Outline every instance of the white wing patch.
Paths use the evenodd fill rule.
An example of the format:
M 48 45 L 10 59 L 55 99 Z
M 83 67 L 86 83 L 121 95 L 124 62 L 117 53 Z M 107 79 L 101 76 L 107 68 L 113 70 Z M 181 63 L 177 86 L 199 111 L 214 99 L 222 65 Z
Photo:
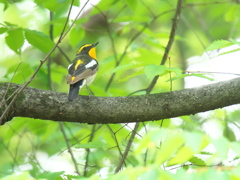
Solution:
M 68 67 L 68 69 L 74 64 L 71 63 Z
M 79 86 L 80 89 L 84 86 L 86 85 L 86 80 L 84 79 L 82 83 L 83 84 Z
M 86 63 L 85 67 L 88 68 L 95 66 L 93 65 L 97 65 L 97 64 L 96 60 L 92 60 L 87 64 Z

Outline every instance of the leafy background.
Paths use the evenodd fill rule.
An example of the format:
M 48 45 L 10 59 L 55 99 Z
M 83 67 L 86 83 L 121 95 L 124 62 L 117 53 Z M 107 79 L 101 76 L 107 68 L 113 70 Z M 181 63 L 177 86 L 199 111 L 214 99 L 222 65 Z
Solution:
M 239 132 L 239 108 L 234 110 L 219 109 L 211 112 L 204 116 L 200 114 L 143 123 L 134 131 L 134 124 L 120 124 L 94 125 L 47 121 L 18 117 L 0 127 L 0 179 L 82 179 L 86 178 L 93 179 L 186 179 L 240 179 L 239 162 L 240 149 L 239 138 L 235 132 Z M 116 96 L 139 95 L 143 94 L 156 74 L 161 76 L 151 93 L 157 93 L 185 88 L 183 77 L 191 75 L 210 79 L 201 73 L 182 74 L 182 70 L 186 70 L 189 65 L 186 60 L 193 56 L 200 55 L 206 52 L 233 45 L 240 46 L 236 39 L 239 35 L 239 2 L 230 0 L 222 1 L 188 0 L 184 2 L 175 40 L 167 61 L 165 65 L 159 65 L 169 38 L 173 18 L 176 8 L 177 0 L 142 0 L 136 1 L 126 0 L 122 1 L 108 0 L 89 3 L 83 14 L 74 22 L 77 12 L 86 3 L 75 0 L 67 29 L 74 23 L 71 29 L 31 83 L 30 87 L 67 93 L 68 89 L 65 79 L 67 72 L 67 66 L 74 57 L 77 50 L 82 44 L 99 42 L 97 49 L 97 58 L 101 64 L 97 77 L 90 87 L 96 96 Z M 71 4 L 71 0 L 0 0 L 0 36 L 1 40 L 0 47 L 1 56 L 0 63 L 0 81 L 21 84 L 25 83 L 39 66 L 40 62 L 53 47 L 61 35 Z M 218 136 L 212 136 L 207 133 L 207 128 L 215 130 Z M 122 171 L 116 173 L 122 159 L 124 159 Z M 80 95 L 88 95 L 87 89 L 83 88 Z M 124 158 L 124 152 L 128 152 L 128 157 Z

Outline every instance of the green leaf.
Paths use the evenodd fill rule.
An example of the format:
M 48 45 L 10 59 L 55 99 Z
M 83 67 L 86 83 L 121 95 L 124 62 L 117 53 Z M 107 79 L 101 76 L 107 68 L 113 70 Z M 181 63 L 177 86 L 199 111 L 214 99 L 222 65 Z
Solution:
M 239 12 L 239 6 L 232 6 L 228 8 L 228 9 L 224 14 L 225 20 L 229 22 L 230 22 L 233 21 L 231 22 L 235 21 L 238 16 Z
M 73 48 L 77 45 L 79 44 L 79 43 L 83 38 L 85 34 L 85 31 L 81 28 L 72 28 L 70 32 L 69 33 L 69 40 L 70 44 Z
M 8 6 L 8 1 L 6 0 L 0 0 L 0 3 L 3 3 L 4 5 L 4 9 L 3 10 L 5 11 L 7 9 L 9 5 Z
M 229 141 L 236 141 L 236 137 L 233 131 L 233 129 L 231 129 L 228 125 L 227 123 L 226 126 L 225 126 L 223 134 L 225 138 L 226 137 Z
M 118 72 L 119 71 L 130 69 L 144 66 L 148 63 L 129 63 L 131 64 L 126 64 L 118 66 L 113 69 L 109 72 L 103 75 L 106 75 Z
M 194 76 L 206 79 L 212 81 L 214 81 L 214 78 L 211 78 L 205 75 L 210 75 L 212 74 L 208 74 L 204 73 L 206 74 L 197 73 L 193 73 L 191 74 L 184 74 L 178 77 L 175 77 L 171 79 L 171 81 L 182 78 L 190 76 Z
M 10 49 L 14 51 L 15 53 L 20 54 L 21 54 L 21 49 L 24 43 L 24 41 L 23 30 L 19 28 L 17 29 L 10 30 L 9 29 L 8 34 L 5 38 L 6 43 Z
M 172 67 L 171 68 L 167 68 L 168 72 L 173 72 L 177 75 L 176 76 L 171 78 L 166 81 L 166 82 L 173 81 L 179 79 L 181 79 L 187 76 L 188 75 L 182 74 L 182 70 L 180 68 Z
M 61 180 L 61 178 L 62 180 L 61 175 L 64 174 L 64 171 L 60 171 L 58 172 L 45 172 L 42 174 L 38 176 L 37 175 L 37 179 L 44 179 L 42 178 L 49 180 Z
M 163 163 L 172 156 L 175 152 L 176 151 L 183 145 L 184 141 L 183 136 L 182 138 L 181 134 L 176 134 L 172 136 L 171 136 L 165 139 L 167 140 L 163 141 L 160 152 L 158 153 L 157 157 L 160 157 L 156 159 L 156 161 L 160 166 Z
M 230 145 L 231 149 L 236 153 L 237 153 L 238 156 L 240 156 L 240 143 L 238 142 L 232 142 Z
M 240 48 L 236 48 L 238 49 L 235 49 L 221 53 L 216 56 L 219 56 L 229 54 L 235 52 L 240 51 Z
M 143 74 L 145 72 L 142 70 L 138 71 L 137 71 L 128 76 L 125 77 L 119 80 L 119 82 L 124 82 L 133 77 Z
M 24 180 L 29 179 L 29 175 L 27 171 L 23 172 L 20 172 L 15 174 L 15 173 L 10 175 L 6 175 L 3 179 L 2 177 L 1 180 L 17 180 L 15 179 L 20 180 Z
M 11 27 L 13 30 L 13 28 L 17 28 L 18 26 L 15 24 L 5 21 L 4 20 L 4 25 L 5 23 L 7 27 Z
M 240 42 L 233 39 L 230 39 L 230 41 L 239 46 L 240 46 Z
M 57 3 L 65 3 L 69 0 L 57 0 Z
M 138 1 L 132 0 L 126 0 L 127 3 L 132 10 L 133 12 L 135 10 L 138 4 Z
M 83 148 L 87 149 L 92 148 L 103 148 L 101 149 L 106 150 L 110 148 L 111 147 L 107 144 L 102 143 L 104 142 L 99 141 L 95 141 L 93 142 L 86 143 L 84 144 L 79 144 L 76 146 L 74 147 L 79 148 Z
M 70 5 L 70 1 L 68 0 L 49 0 L 51 1 L 47 0 L 34 0 L 35 3 L 44 7 L 52 12 L 66 11 L 65 12 L 68 10 L 68 6 Z
M 171 67 L 166 69 L 170 72 L 174 72 L 176 75 L 177 76 L 181 76 L 182 74 L 182 69 L 175 67 Z
M 159 75 L 163 75 L 166 71 L 167 70 L 166 66 L 162 65 L 148 64 L 150 65 L 145 66 L 144 71 L 144 72 L 147 77 L 147 79 L 151 79 L 156 76 Z
M 19 67 L 18 69 L 17 68 L 18 66 L 18 64 L 16 64 L 10 67 L 8 71 L 8 75 L 7 73 L 8 78 L 13 78 L 12 81 L 12 83 L 15 83 L 20 84 L 25 82 L 26 80 L 27 79 L 31 77 L 29 76 L 31 76 L 33 72 L 33 68 L 31 67 L 29 63 L 25 62 L 22 62 Z M 17 70 L 18 71 L 15 70 L 17 69 Z M 14 72 L 16 71 L 16 73 Z M 14 78 L 13 76 L 14 74 Z
M 114 56 L 112 55 L 105 58 L 105 59 L 99 62 L 100 66 L 104 65 L 105 64 L 109 63 L 115 60 Z
M 192 149 L 186 146 L 182 147 L 172 159 L 171 158 L 167 164 L 167 166 L 172 166 L 172 165 L 184 163 L 193 157 L 194 151 L 193 153 Z
M 226 138 L 222 137 L 221 137 L 217 139 L 212 139 L 211 141 L 215 147 L 217 151 L 218 156 L 222 159 L 225 159 L 227 156 L 229 143 Z
M 151 169 L 147 171 L 140 175 L 139 179 L 145 180 L 148 179 L 152 180 L 157 179 L 158 179 L 159 175 L 159 173 L 157 169 Z
M 8 31 L 8 28 L 4 27 L 0 27 L 0 34 L 2 34 Z
M 54 44 L 54 43 L 48 36 L 41 32 L 33 30 L 27 29 L 25 29 L 25 36 L 27 40 L 30 44 L 34 46 L 40 50 L 46 53 L 47 53 L 53 48 Z
M 105 10 L 108 10 L 114 7 L 115 4 L 119 2 L 120 1 L 112 0 L 106 0 L 104 1 L 100 1 L 98 4 L 98 10 L 97 8 L 93 8 L 93 13 L 99 13 L 99 9 L 98 11 L 99 8 L 103 13 Z
M 180 76 L 176 76 L 171 78 L 166 81 L 167 82 L 176 80 L 181 79 L 185 77 L 190 76 L 189 74 L 183 74 Z
M 189 161 L 193 164 L 199 166 L 205 166 L 206 164 L 203 160 L 195 156 L 193 156 Z
M 217 40 L 215 41 L 208 46 L 206 50 L 206 51 L 210 51 L 215 50 L 226 47 L 228 47 L 234 44 L 235 43 L 225 40 Z

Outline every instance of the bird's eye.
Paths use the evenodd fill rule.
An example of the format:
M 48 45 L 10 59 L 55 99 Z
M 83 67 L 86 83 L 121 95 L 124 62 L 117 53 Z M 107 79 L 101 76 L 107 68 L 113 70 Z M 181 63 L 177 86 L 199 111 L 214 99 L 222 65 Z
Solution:
M 88 49 L 86 48 L 85 46 L 83 49 L 84 51 Z

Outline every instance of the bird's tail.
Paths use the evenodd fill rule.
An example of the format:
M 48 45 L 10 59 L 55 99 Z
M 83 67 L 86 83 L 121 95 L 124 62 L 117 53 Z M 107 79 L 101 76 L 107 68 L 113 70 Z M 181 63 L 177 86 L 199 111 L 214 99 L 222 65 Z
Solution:
M 81 80 L 77 82 L 78 83 L 72 84 L 70 86 L 69 91 L 68 100 L 71 101 L 77 98 L 79 93 L 80 87 L 81 89 L 84 85 L 84 80 Z

